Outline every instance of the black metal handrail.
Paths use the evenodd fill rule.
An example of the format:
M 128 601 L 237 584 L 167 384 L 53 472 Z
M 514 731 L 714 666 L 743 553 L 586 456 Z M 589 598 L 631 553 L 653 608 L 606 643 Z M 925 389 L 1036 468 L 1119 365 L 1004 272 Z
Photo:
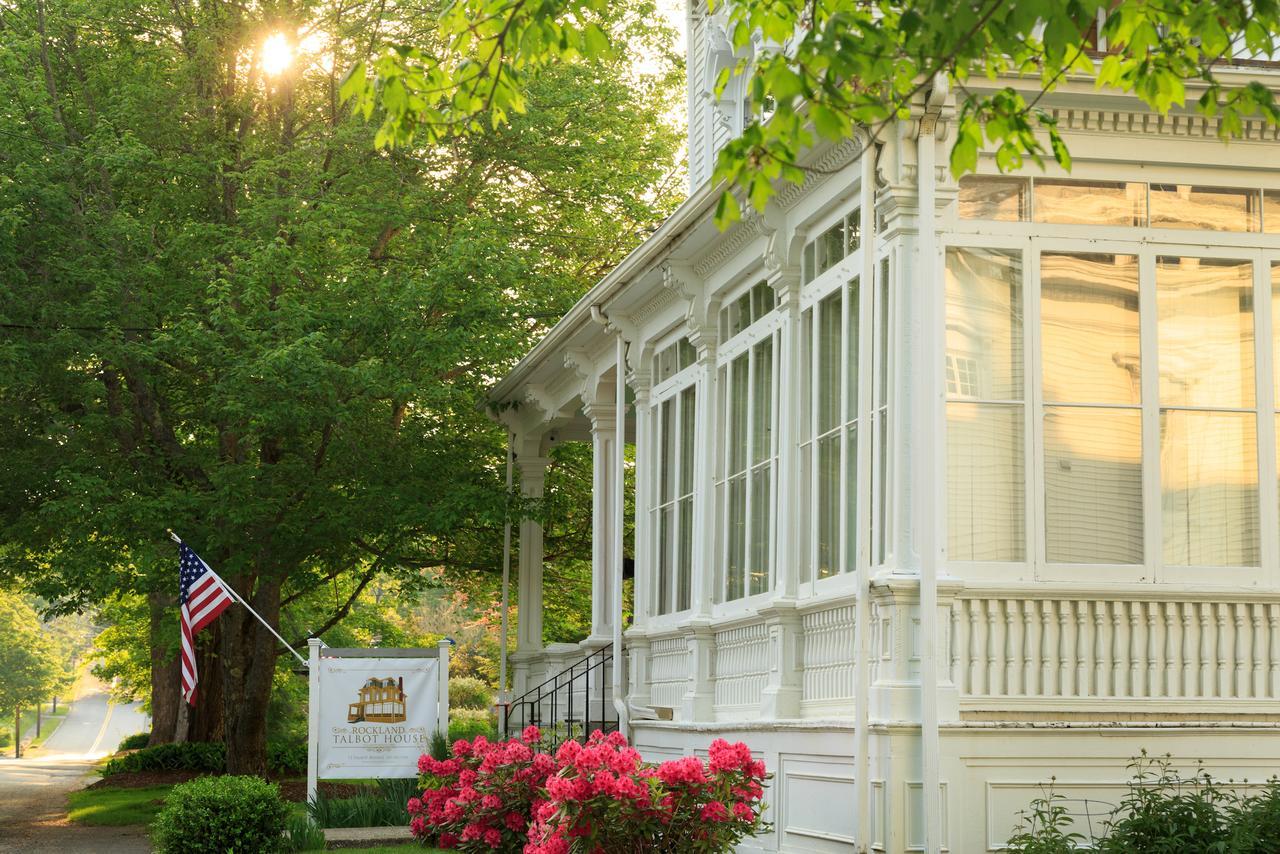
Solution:
M 501 715 L 500 730 L 504 738 L 511 738 L 530 725 L 538 726 L 543 732 L 543 745 L 552 750 L 563 741 L 584 739 L 595 730 L 611 732 L 618 728 L 618 721 L 607 700 L 606 667 L 613 660 L 611 647 L 604 647 L 546 679 L 520 696 L 500 706 Z M 580 686 L 582 695 L 580 703 L 574 700 Z M 561 692 L 566 696 L 561 704 Z M 550 713 L 544 717 L 544 710 Z

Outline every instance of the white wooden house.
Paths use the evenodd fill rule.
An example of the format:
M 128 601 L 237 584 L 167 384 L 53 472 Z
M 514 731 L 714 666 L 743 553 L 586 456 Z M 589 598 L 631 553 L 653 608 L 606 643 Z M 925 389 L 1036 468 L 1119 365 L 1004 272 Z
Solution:
M 689 17 L 690 196 L 678 211 L 576 305 L 491 393 L 514 437 L 521 490 L 540 495 L 550 446 L 591 441 L 596 465 L 592 637 L 575 647 L 542 644 L 542 532 L 532 520 L 519 527 L 517 695 L 620 640 L 626 650 L 608 712 L 653 759 L 703 750 L 714 736 L 743 740 L 762 753 L 775 776 L 768 799 L 776 830 L 747 851 L 995 851 L 1008 837 L 1016 815 L 1052 775 L 1068 797 L 1114 803 L 1129 758 L 1141 750 L 1204 762 L 1217 774 L 1261 780 L 1280 768 L 1280 481 L 1276 472 L 1280 373 L 1280 141 L 1261 121 L 1224 145 L 1213 122 L 1187 114 L 1152 115 L 1133 99 L 1072 80 L 1046 99 L 1074 155 L 1075 168 L 1002 176 L 986 156 L 977 175 L 956 182 L 947 170 L 955 99 L 936 87 L 869 145 L 865 134 L 811 152 L 805 186 L 784 186 L 766 209 L 721 233 L 711 221 L 719 188 L 708 183 L 715 150 L 742 124 L 742 98 L 708 94 L 719 69 L 734 62 L 718 20 L 695 11 Z M 635 445 L 635 619 L 622 633 L 618 590 L 622 564 L 620 442 Z M 1245 64 L 1222 75 L 1277 80 L 1270 68 Z

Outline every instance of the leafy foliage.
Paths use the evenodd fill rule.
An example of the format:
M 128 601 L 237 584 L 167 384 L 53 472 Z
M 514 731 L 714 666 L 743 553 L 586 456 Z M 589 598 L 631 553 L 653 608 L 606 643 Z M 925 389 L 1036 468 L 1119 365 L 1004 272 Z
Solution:
M 391 778 L 377 780 L 377 785 L 358 795 L 342 798 L 330 798 L 322 791 L 317 793 L 316 799 L 307 804 L 308 815 L 319 828 L 347 828 L 351 827 L 402 826 L 409 824 L 410 818 L 406 805 L 409 799 L 417 794 L 417 782 L 414 778 L 400 779 Z
M 34 608 L 21 597 L 0 590 L 0 713 L 10 713 L 19 708 L 32 707 L 47 700 L 71 681 L 66 659 L 47 635 Z
M 117 750 L 121 752 L 142 749 L 147 747 L 149 742 L 150 736 L 149 732 L 131 734 L 124 737 L 118 745 Z
M 200 777 L 174 787 L 165 800 L 165 805 L 152 824 L 152 838 L 156 850 L 162 854 L 205 854 L 221 854 L 228 851 L 266 853 L 281 851 L 289 809 L 282 799 L 277 785 L 253 776 Z
M 1052 777 L 1050 783 L 1042 788 L 1042 796 L 1033 800 L 1028 809 L 1019 812 L 1019 821 L 1013 834 L 1007 842 L 1007 850 L 1016 854 L 1073 854 L 1087 838 L 1081 833 L 1071 831 L 1072 820 L 1064 803 L 1066 797 L 1054 791 Z
M 837 0 L 785 3 L 768 0 L 706 0 L 708 13 L 722 7 L 725 30 L 739 65 L 723 69 L 715 85 L 719 95 L 741 75 L 755 115 L 743 134 L 721 150 L 714 176 L 729 181 L 750 204 L 761 211 L 781 180 L 802 183 L 801 155 L 821 138 L 835 140 L 904 116 L 938 83 L 957 94 L 959 107 L 950 167 L 957 176 L 976 167 L 979 149 L 990 143 L 1001 170 L 1051 158 L 1069 169 L 1070 153 L 1040 97 L 1069 78 L 1092 77 L 1098 85 L 1131 94 L 1161 114 L 1186 106 L 1215 121 L 1222 138 L 1238 137 L 1248 116 L 1280 123 L 1280 107 L 1262 81 L 1220 73 L 1235 51 L 1273 58 L 1280 33 L 1280 4 L 1273 0 L 1025 0 L 1015 3 L 998 0 L 912 0 L 908 2 Z M 610 53 L 610 31 L 598 24 L 611 5 L 608 0 L 451 0 L 441 16 L 441 39 L 429 47 L 395 46 L 371 66 L 377 83 L 365 79 L 370 68 L 358 64 L 344 83 L 343 95 L 357 100 L 368 117 L 376 101 L 383 109 L 378 142 L 390 145 L 464 128 L 496 126 L 524 108 L 524 91 L 538 72 L 559 63 Z M 740 216 L 739 197 L 725 190 L 716 215 L 722 226 Z M 1101 10 L 1107 14 L 1100 32 L 1095 31 Z
M 474 677 L 450 677 L 449 682 L 449 698 L 451 709 L 490 710 L 493 705 L 493 691 L 481 680 Z
M 161 744 L 136 750 L 132 753 L 111 758 L 99 768 L 99 773 L 105 777 L 121 773 L 157 771 L 191 771 L 217 774 L 225 769 L 227 749 L 225 744 L 220 742 L 184 742 Z M 267 769 L 273 773 L 291 775 L 305 773 L 307 757 L 306 744 L 269 742 L 267 746 Z

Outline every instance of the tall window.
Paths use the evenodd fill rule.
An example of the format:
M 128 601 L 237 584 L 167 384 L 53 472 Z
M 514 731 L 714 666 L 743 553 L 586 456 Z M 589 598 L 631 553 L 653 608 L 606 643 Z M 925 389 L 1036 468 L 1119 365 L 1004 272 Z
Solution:
M 889 442 L 888 425 L 890 405 L 890 375 L 889 364 L 890 342 L 890 263 L 887 257 L 880 260 L 872 303 L 873 318 L 872 371 L 871 452 L 872 474 L 871 523 L 871 566 L 884 565 L 889 553 L 888 521 L 889 471 Z
M 1020 253 L 951 248 L 946 255 L 946 333 L 949 554 L 957 560 L 1018 561 L 1025 557 L 1024 383 L 1022 269 Z
M 857 550 L 857 440 L 859 401 L 860 282 L 856 277 L 820 299 L 802 315 L 803 354 L 808 378 L 803 399 L 801 456 L 804 505 L 813 510 L 800 516 L 810 529 L 802 547 L 806 581 L 821 580 L 854 569 Z M 841 530 L 846 531 L 845 554 L 841 555 Z M 841 512 L 842 483 L 845 490 L 843 516 Z
M 768 298 L 754 296 L 761 285 L 748 292 L 752 299 L 732 302 L 739 314 L 751 305 L 752 325 L 740 327 L 742 347 L 734 346 L 720 370 L 721 408 L 724 440 L 717 484 L 722 522 L 721 601 L 729 601 L 768 591 L 773 560 L 774 468 L 777 453 L 775 429 L 775 370 L 776 334 L 767 324 L 755 325 L 769 311 L 755 312 L 757 306 L 773 307 L 771 288 Z
M 662 614 L 685 610 L 690 607 L 692 560 L 692 521 L 694 489 L 693 453 L 696 421 L 696 388 L 690 387 L 659 403 L 659 488 L 655 510 L 658 535 L 658 570 L 657 613 Z
M 1260 561 L 1257 448 L 1255 397 L 1252 265 L 1249 261 L 1162 257 L 1156 263 L 1160 420 L 1160 459 L 1164 562 L 1173 565 L 1258 566 Z
M 1138 265 L 1134 256 L 1046 253 L 1041 256 L 1041 322 L 1043 377 L 1044 502 L 1046 522 L 1046 558 L 1049 562 L 1072 563 L 1131 564 L 1143 562 L 1142 419 Z

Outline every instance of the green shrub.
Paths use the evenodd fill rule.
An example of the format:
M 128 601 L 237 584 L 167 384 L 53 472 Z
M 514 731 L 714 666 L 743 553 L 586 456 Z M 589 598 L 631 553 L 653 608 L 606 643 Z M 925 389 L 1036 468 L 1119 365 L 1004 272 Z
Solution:
M 117 749 L 119 751 L 137 750 L 147 747 L 150 737 L 150 732 L 146 732 L 129 735 L 122 739 Z
M 496 725 L 491 713 L 483 710 L 473 709 L 451 709 L 448 731 L 450 745 L 460 739 L 471 740 L 480 735 L 484 735 L 491 740 L 496 737 Z
M 267 744 L 267 766 L 269 772 L 282 775 L 298 775 L 305 774 L 307 769 L 307 746 L 305 742 L 276 742 L 272 741 Z
M 482 710 L 490 710 L 493 705 L 493 691 L 480 678 L 461 676 L 449 678 L 449 699 L 451 710 L 467 709 Z
M 100 768 L 100 773 L 104 776 L 125 772 L 188 771 L 207 773 L 219 773 L 225 768 L 225 744 L 212 742 L 186 742 L 163 744 L 144 748 L 129 754 L 112 758 Z
M 377 785 L 367 787 L 358 795 L 345 798 L 330 798 L 318 791 L 316 799 L 307 804 L 308 815 L 316 825 L 323 828 L 338 828 L 392 826 L 402 827 L 408 825 L 412 817 L 407 810 L 408 800 L 421 794 L 416 778 L 396 779 L 377 779 Z
M 1052 777 L 1049 785 L 1042 788 L 1043 796 L 1032 801 L 1028 810 L 1019 812 L 1019 822 L 1007 844 L 1007 850 L 1013 854 L 1074 854 L 1085 840 L 1085 835 L 1069 831 L 1072 821 L 1064 804 L 1065 797 L 1054 791 Z
M 211 776 L 199 778 L 174 787 L 165 800 L 165 805 L 152 824 L 152 839 L 156 851 L 162 854 L 226 854 L 273 854 L 285 848 L 284 834 L 289 810 L 281 798 L 278 786 L 255 776 Z
M 309 817 L 291 814 L 286 821 L 286 833 L 284 849 L 291 853 L 308 851 L 323 850 L 325 846 L 325 837 L 322 829 L 314 824 Z
M 1234 854 L 1273 854 L 1280 851 L 1280 781 L 1273 778 L 1261 794 L 1245 797 L 1230 814 L 1231 834 L 1231 844 L 1228 850 Z
M 99 771 L 104 776 L 125 772 L 190 771 L 205 773 L 219 773 L 225 769 L 225 744 L 217 742 L 183 742 L 144 747 L 132 753 L 110 759 Z M 270 773 L 282 775 L 296 775 L 305 773 L 307 761 L 307 745 L 290 742 L 269 742 L 267 746 L 267 768 Z M 123 741 L 121 749 L 126 749 Z
M 1151 759 L 1144 752 L 1130 763 L 1133 774 L 1126 793 L 1109 821 L 1097 850 L 1106 854 L 1140 854 L 1144 852 L 1223 851 L 1228 833 L 1225 814 L 1234 796 L 1199 768 L 1192 778 L 1181 777 L 1168 756 Z

